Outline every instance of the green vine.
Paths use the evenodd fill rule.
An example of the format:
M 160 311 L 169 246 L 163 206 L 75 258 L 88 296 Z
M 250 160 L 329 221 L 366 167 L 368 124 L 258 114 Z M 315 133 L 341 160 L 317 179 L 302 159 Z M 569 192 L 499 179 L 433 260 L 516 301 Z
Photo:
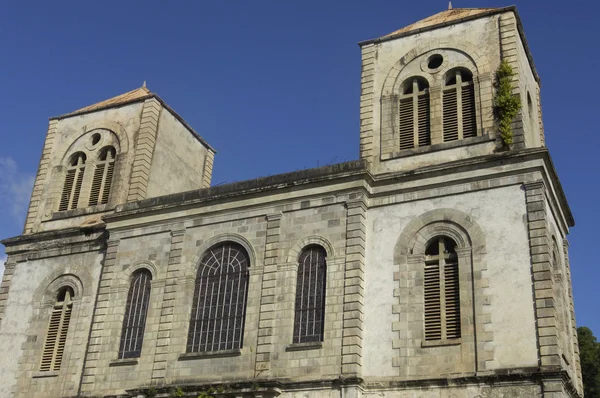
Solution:
M 512 79 L 515 73 L 510 65 L 504 59 L 500 64 L 496 72 L 496 94 L 494 100 L 494 110 L 503 142 L 507 146 L 513 143 L 513 138 L 514 134 L 512 128 L 512 123 L 521 108 L 521 103 L 520 98 L 512 93 L 513 88 L 512 83 Z

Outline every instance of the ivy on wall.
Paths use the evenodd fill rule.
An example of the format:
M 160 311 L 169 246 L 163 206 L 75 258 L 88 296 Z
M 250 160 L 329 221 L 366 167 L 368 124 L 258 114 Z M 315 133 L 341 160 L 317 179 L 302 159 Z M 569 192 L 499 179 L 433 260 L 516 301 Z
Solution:
M 512 93 L 513 88 L 512 81 L 515 72 L 505 59 L 500 64 L 496 72 L 495 77 L 496 93 L 494 99 L 494 111 L 501 137 L 505 146 L 510 146 L 513 142 L 514 133 L 512 129 L 512 123 L 521 108 L 521 103 L 520 98 Z

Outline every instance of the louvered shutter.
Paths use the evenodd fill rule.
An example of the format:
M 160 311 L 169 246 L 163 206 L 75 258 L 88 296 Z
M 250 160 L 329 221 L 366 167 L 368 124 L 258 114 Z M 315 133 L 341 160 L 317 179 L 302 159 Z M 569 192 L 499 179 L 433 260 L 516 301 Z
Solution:
M 477 136 L 476 115 L 475 99 L 474 90 L 474 85 L 471 83 L 461 88 L 462 106 L 462 118 L 463 138 L 473 137 Z
M 426 146 L 431 144 L 430 123 L 430 103 L 429 94 L 423 94 L 418 97 L 418 143 L 419 147 Z
M 399 124 L 400 150 L 406 149 L 410 149 L 414 147 L 414 119 L 413 98 L 412 97 L 408 98 L 402 99 L 401 98 L 399 108 Z
M 460 309 L 459 290 L 458 263 L 454 260 L 450 260 L 445 263 L 444 276 L 445 303 L 446 337 L 448 339 L 456 339 L 461 337 L 460 322 Z
M 40 369 L 42 371 L 48 371 L 53 370 L 53 362 L 55 349 L 59 336 L 60 327 L 62 311 L 62 308 L 56 308 L 52 311 L 51 315 L 43 351 L 41 364 Z
M 114 170 L 114 161 L 108 163 L 106 172 L 106 176 L 105 176 L 103 189 L 100 203 L 104 204 L 108 203 L 109 196 L 112 183 L 113 174 Z
M 59 371 L 62 363 L 71 315 L 72 308 L 71 304 L 62 303 L 61 307 L 55 307 L 51 314 L 46 339 L 43 350 L 40 371 Z
M 90 193 L 89 206 L 97 205 L 99 200 L 101 187 L 104 174 L 105 164 L 101 163 L 97 164 L 95 169 Z
M 70 209 L 75 209 L 78 207 L 78 203 L 82 185 L 84 173 L 84 168 L 83 167 L 77 169 L 77 175 L 74 188 L 73 195 L 71 202 Z
M 440 283 L 440 274 L 437 260 L 434 264 L 426 265 L 424 275 L 424 308 L 425 312 L 424 316 L 425 332 L 425 340 L 440 340 L 442 337 Z
M 444 142 L 458 140 L 459 136 L 457 105 L 457 93 L 454 87 L 443 92 L 443 132 Z
M 74 182 L 76 174 L 76 169 L 67 170 L 60 203 L 59 206 L 59 211 L 68 210 Z

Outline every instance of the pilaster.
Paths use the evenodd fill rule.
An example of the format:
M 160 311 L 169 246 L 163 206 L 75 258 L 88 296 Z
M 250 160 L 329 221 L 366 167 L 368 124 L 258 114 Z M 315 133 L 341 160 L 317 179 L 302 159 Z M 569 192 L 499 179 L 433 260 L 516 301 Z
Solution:
M 277 289 L 276 284 L 277 279 L 278 263 L 280 245 L 281 213 L 266 215 L 267 223 L 265 253 L 263 269 L 260 304 L 259 315 L 259 325 L 255 367 L 255 377 L 266 377 L 270 369 L 271 351 L 274 345 L 273 336 L 273 329 L 275 325 L 275 320 L 276 310 L 275 306 Z
M 135 152 L 133 162 L 127 202 L 140 200 L 146 197 L 153 152 L 157 135 L 161 106 L 157 99 L 153 98 L 145 100 L 142 112 L 140 129 L 137 135 L 135 146 Z
M 342 340 L 342 375 L 358 377 L 362 374 L 362 349 L 364 310 L 365 251 L 366 243 L 366 220 L 367 206 L 361 193 L 357 198 L 347 203 L 346 244 L 346 259 L 344 279 L 343 335 Z
M 214 158 L 215 153 L 212 150 L 208 149 L 207 152 L 205 160 L 204 169 L 202 188 L 210 188 L 211 183 Z
M 50 158 L 53 146 L 56 140 L 58 120 L 50 120 L 38 170 L 34 184 L 23 233 L 26 234 L 34 232 L 34 225 L 39 213 L 43 198 L 44 186 L 46 186 L 48 174 L 50 167 Z M 59 183 L 62 184 L 63 180 Z
M 361 48 L 362 54 L 361 88 L 360 107 L 360 159 L 366 159 L 370 162 L 374 152 L 373 114 L 374 78 L 375 69 L 376 47 L 374 44 L 365 45 Z
M 431 145 L 443 143 L 443 129 L 442 116 L 443 110 L 442 87 L 439 85 L 430 87 L 430 127 Z
M 86 353 L 80 389 L 82 393 L 88 393 L 93 391 L 99 361 L 106 353 L 106 344 L 105 340 L 110 337 L 110 328 L 105 328 L 105 322 L 110 321 L 110 316 L 111 300 L 111 287 L 115 274 L 115 266 L 117 259 L 117 254 L 120 242 L 119 240 L 111 240 L 107 242 L 106 253 L 104 259 L 100 279 L 95 308 L 92 318 L 92 323 L 88 345 L 88 349 Z
M 178 294 L 182 294 L 181 289 L 178 289 L 178 283 L 181 272 L 181 259 L 185 234 L 185 229 L 171 230 L 171 240 L 166 277 L 159 319 L 158 332 L 151 377 L 151 384 L 161 384 L 166 376 L 167 364 L 169 357 L 173 326 L 174 317 L 174 313 L 181 309 L 178 306 Z
M 389 154 L 390 155 L 399 149 L 399 140 L 397 124 L 398 116 L 398 96 L 394 94 L 382 96 L 381 101 L 381 155 Z
M 12 277 L 14 273 L 16 265 L 16 262 L 11 259 L 9 256 L 4 266 L 5 268 L 4 272 L 0 286 L 0 328 L 1 326 L 4 313 L 8 298 Z
M 583 384 L 581 370 L 580 354 L 579 350 L 577 330 L 577 325 L 575 316 L 575 312 L 573 296 L 571 272 L 569 254 L 569 244 L 567 239 L 563 239 L 563 247 L 565 263 L 566 276 L 566 280 L 568 291 L 567 297 L 568 303 L 568 312 L 570 316 L 571 324 L 571 339 L 573 359 L 574 363 L 571 364 L 575 375 L 573 382 L 575 388 L 579 394 L 583 396 Z
M 553 369 L 561 365 L 559 342 L 559 333 L 557 325 L 557 316 L 556 299 L 554 289 L 554 271 L 552 265 L 551 238 L 548 226 L 548 211 L 545 198 L 546 188 L 542 181 L 524 184 L 526 202 L 530 251 L 532 272 L 534 305 L 539 345 L 539 362 L 542 370 Z

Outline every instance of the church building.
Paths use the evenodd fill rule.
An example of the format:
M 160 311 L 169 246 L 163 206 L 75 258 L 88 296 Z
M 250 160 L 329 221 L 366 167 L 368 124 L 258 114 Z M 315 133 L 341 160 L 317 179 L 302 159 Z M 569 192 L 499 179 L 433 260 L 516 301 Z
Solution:
M 50 120 L 22 235 L 2 240 L 8 256 L 0 290 L 0 398 L 133 397 L 199 397 L 364 398 L 583 397 L 570 271 L 567 235 L 574 220 L 545 143 L 538 75 L 516 7 L 499 8 L 449 9 L 381 37 L 359 43 L 362 58 L 358 160 L 211 187 L 215 149 L 174 110 L 146 86 Z M 521 101 L 520 111 L 512 121 L 513 142 L 501 137 L 498 120 L 496 72 L 502 64 L 513 67 L 512 94 Z

